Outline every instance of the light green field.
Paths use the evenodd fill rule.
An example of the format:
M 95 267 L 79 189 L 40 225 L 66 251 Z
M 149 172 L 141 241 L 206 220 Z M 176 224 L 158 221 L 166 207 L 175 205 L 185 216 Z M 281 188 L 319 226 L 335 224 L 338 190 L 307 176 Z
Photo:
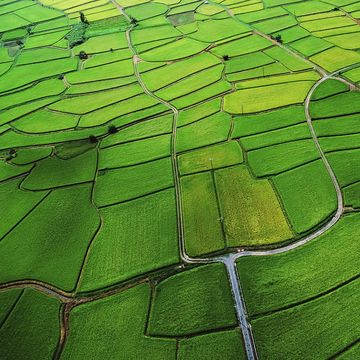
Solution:
M 272 109 L 280 107 L 304 102 L 307 94 L 315 82 L 309 81 L 302 81 L 300 82 L 296 82 L 281 84 L 275 84 L 270 87 L 265 86 L 256 88 L 242 89 L 235 92 L 224 97 L 224 110 L 232 114 L 244 114 L 258 112 Z M 262 100 L 258 102 L 252 101 L 254 98 Z
M 290 222 L 293 228 L 297 233 L 301 233 L 307 231 L 323 221 L 336 211 L 337 205 L 336 196 L 334 186 L 322 162 L 318 160 L 273 177 L 273 181 L 282 201 Z
M 235 167 L 219 170 L 215 172 L 215 177 L 216 185 L 219 196 L 220 210 L 224 225 L 224 229 L 228 246 L 232 247 L 239 246 L 248 246 L 269 244 L 284 241 L 292 237 L 292 234 L 275 193 L 270 184 L 267 180 L 255 180 L 244 166 L 235 166 Z

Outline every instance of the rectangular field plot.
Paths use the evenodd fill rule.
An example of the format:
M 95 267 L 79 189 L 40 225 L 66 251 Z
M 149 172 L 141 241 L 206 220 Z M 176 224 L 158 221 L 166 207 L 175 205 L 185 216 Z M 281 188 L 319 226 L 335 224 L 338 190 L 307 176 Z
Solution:
M 177 336 L 183 336 L 200 333 L 207 331 L 225 327 L 236 326 L 237 322 L 226 272 L 223 264 L 210 264 L 177 274 L 160 282 L 155 291 L 151 306 L 148 327 L 148 335 Z
M 206 359 L 234 359 L 245 360 L 245 352 L 242 343 L 240 330 L 235 330 L 211 333 L 190 338 L 186 338 L 179 341 L 179 360 L 197 360 L 201 358 Z
M 180 171 L 181 174 L 189 174 L 197 172 L 220 168 L 238 164 L 243 162 L 243 156 L 242 151 L 239 145 L 235 140 L 218 145 L 211 146 L 185 153 L 178 158 Z
M 46 359 L 51 358 L 56 349 L 60 330 L 59 314 L 60 302 L 37 291 L 30 289 L 22 290 L 18 302 L 1 328 L 0 335 L 1 359 L 8 360 L 26 358 L 30 360 L 35 360 L 41 358 Z
M 153 137 L 145 140 L 129 142 L 128 143 L 111 147 L 101 150 L 99 160 L 99 169 L 115 168 L 127 166 L 158 159 L 170 156 L 171 135 L 165 135 L 163 136 Z
M 227 95 L 224 98 L 224 110 L 233 114 L 242 114 L 251 113 L 268 110 L 280 107 L 304 102 L 307 94 L 313 85 L 314 81 L 302 81 L 300 82 L 296 82 L 281 84 L 275 84 L 270 87 L 266 86 L 262 87 L 246 89 L 242 89 Z M 253 99 L 260 99 L 254 103 Z
M 204 173 L 183 177 L 181 181 L 182 196 L 184 220 L 184 229 L 185 247 L 186 253 L 190 256 L 197 256 L 222 250 L 226 247 L 221 220 L 221 215 L 218 206 L 218 202 L 213 174 L 209 172 Z
M 170 158 L 166 158 L 147 163 L 114 170 L 104 170 L 100 172 L 97 178 L 95 188 L 95 201 L 98 206 L 106 206 L 135 198 L 173 186 L 172 164 Z
M 179 261 L 179 255 L 176 225 L 176 212 L 174 190 L 170 189 L 121 204 L 101 209 L 101 215 L 103 219 L 102 229 L 94 241 L 86 261 L 80 282 L 80 291 L 88 291 L 105 287 L 141 274 L 174 264 Z
M 294 168 L 319 158 L 319 154 L 314 144 L 312 139 L 307 139 L 303 140 L 299 140 L 287 143 L 278 144 L 264 148 L 257 149 L 249 152 L 248 155 L 248 161 L 251 168 L 257 177 L 260 177 L 268 175 L 275 175 L 287 170 Z
M 311 242 L 290 252 L 276 255 L 253 257 L 245 257 L 238 260 L 238 267 L 242 282 L 248 310 L 251 316 L 268 313 L 292 304 L 300 303 L 328 290 L 339 286 L 357 275 L 360 264 L 360 260 L 357 255 L 359 250 L 359 242 L 353 241 L 354 237 L 359 236 L 360 230 L 357 225 L 360 218 L 359 214 L 352 214 L 344 217 L 330 230 Z
M 305 122 L 305 114 L 302 106 L 291 106 L 281 109 L 262 113 L 253 115 L 248 115 L 236 117 L 234 119 L 234 127 L 232 133 L 232 138 L 237 138 L 270 131 L 283 128 Z
M 177 134 L 177 151 L 180 152 L 221 142 L 227 139 L 230 128 L 231 117 L 227 113 L 220 112 L 204 119 L 178 129 Z
M 279 194 L 291 224 L 293 228 L 297 233 L 301 233 L 307 231 L 323 221 L 336 211 L 337 205 L 336 195 L 334 186 L 321 160 L 304 165 L 274 177 L 273 182 Z
M 275 356 L 279 359 L 304 359 L 304 357 L 313 358 L 328 358 L 357 340 L 360 334 L 357 326 L 359 319 L 358 304 L 360 300 L 360 280 L 358 279 L 328 294 L 296 307 L 252 321 L 252 326 L 257 347 L 260 356 Z
M 292 233 L 288 225 L 278 200 L 268 180 L 257 180 L 252 177 L 245 166 L 236 166 L 234 167 L 215 171 L 215 178 L 217 191 L 219 195 L 220 210 L 224 225 L 224 229 L 228 247 L 269 244 L 284 241 L 292 237 Z
M 64 360 L 87 358 L 102 358 L 111 357 L 115 354 L 120 354 L 120 357 L 125 358 L 130 354 L 140 359 L 146 353 L 149 358 L 158 359 L 169 359 L 175 357 L 176 347 L 176 341 L 172 339 L 155 339 L 144 336 L 144 325 L 146 321 L 150 296 L 150 288 L 146 283 L 132 288 L 109 297 L 85 304 L 79 306 L 73 309 L 70 314 L 70 326 L 72 330 L 68 338 L 61 358 Z M 111 338 L 107 335 L 111 333 Z

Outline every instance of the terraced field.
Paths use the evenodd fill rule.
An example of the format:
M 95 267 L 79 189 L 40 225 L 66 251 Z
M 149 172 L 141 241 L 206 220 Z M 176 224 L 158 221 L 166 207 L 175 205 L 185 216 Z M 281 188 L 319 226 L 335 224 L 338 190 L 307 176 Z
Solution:
M 351 0 L 205 0 L 0 0 L 0 360 L 87 359 L 225 360 L 240 359 L 358 359 L 360 355 L 360 213 L 360 1 Z

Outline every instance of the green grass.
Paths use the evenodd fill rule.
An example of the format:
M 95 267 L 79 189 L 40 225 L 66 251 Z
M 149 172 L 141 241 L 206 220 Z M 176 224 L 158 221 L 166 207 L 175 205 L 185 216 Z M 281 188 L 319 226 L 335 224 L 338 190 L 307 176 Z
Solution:
M 342 48 L 348 49 L 351 50 L 356 50 L 358 47 L 357 43 L 358 44 L 360 40 L 360 34 L 358 33 L 355 33 L 351 34 L 344 34 L 327 37 L 326 40 L 331 43 Z
M 360 208 L 360 184 L 358 181 L 357 183 L 350 185 L 347 187 L 343 189 L 344 198 L 344 202 L 346 206 L 349 206 L 355 208 Z
M 354 150 L 342 151 L 327 154 L 327 158 L 331 165 L 341 186 L 345 186 L 355 182 L 359 180 L 359 173 L 360 175 L 359 167 L 360 163 L 359 162 L 360 152 L 359 148 Z
M 286 240 L 292 237 L 292 234 L 287 223 L 276 195 L 268 180 L 257 180 L 253 179 L 245 166 L 235 166 L 235 167 L 219 170 L 215 172 L 216 187 L 219 195 L 221 214 L 222 217 L 228 246 L 232 247 L 237 246 L 252 246 L 268 244 Z
M 109 34 L 92 37 L 86 40 L 86 42 L 78 46 L 74 47 L 75 54 L 79 54 L 81 50 L 86 52 L 84 53 L 91 54 L 110 51 L 110 48 L 114 50 L 126 48 L 128 47 L 125 35 L 124 33 L 117 33 L 113 34 Z
M 320 84 L 315 90 L 312 96 L 311 100 L 320 100 L 327 97 L 331 96 L 348 91 L 349 87 L 341 81 L 333 79 L 330 79 Z
M 21 296 L 19 301 L 2 327 L 0 331 L 0 337 L 1 357 L 3 360 L 24 359 L 35 360 L 40 358 L 47 359 L 52 357 L 56 349 L 60 331 L 59 314 L 60 303 L 56 299 L 48 297 L 32 289 L 26 289 Z
M 75 115 L 66 113 L 58 113 L 49 111 L 45 109 L 40 109 L 42 110 L 35 111 L 13 122 L 12 125 L 15 129 L 25 132 L 30 133 L 42 133 L 46 132 L 57 131 L 74 128 L 78 124 L 79 117 Z
M 122 101 L 107 106 L 93 111 L 81 117 L 79 124 L 80 127 L 92 127 L 104 124 L 112 120 L 125 118 L 125 115 L 131 115 L 139 111 L 149 108 L 153 107 L 159 104 L 157 100 L 144 93 L 140 93 L 139 95 L 131 97 Z M 165 106 L 161 104 L 162 111 L 168 110 Z M 126 124 L 126 122 L 123 122 L 122 125 Z M 111 96 L 109 100 L 111 102 Z
M 70 84 L 76 84 L 102 80 L 118 78 L 133 75 L 133 65 L 131 59 L 126 59 L 128 60 L 124 60 L 87 69 L 69 74 L 66 77 Z
M 169 25 L 165 25 L 163 26 L 155 26 L 150 28 L 136 29 L 131 32 L 131 37 L 132 41 L 135 45 L 147 42 L 164 39 L 169 39 L 181 36 L 181 33 L 175 28 Z
M 268 75 L 264 77 L 261 74 L 262 78 L 256 79 L 252 79 L 241 82 L 236 84 L 236 88 L 239 89 L 253 88 L 255 87 L 268 86 L 285 83 L 298 82 L 310 81 L 319 80 L 320 78 L 318 74 L 312 71 L 305 71 L 297 73 L 289 74 L 282 74 L 271 76 Z M 264 69 L 264 73 L 266 74 L 266 69 Z
M 22 179 L 15 178 L 15 179 L 6 181 L 6 182 L 0 184 L 0 203 L 6 204 L 6 211 L 3 212 L 2 216 L 2 220 L 0 224 L 0 238 L 7 234 L 15 225 L 43 199 L 47 192 L 26 192 L 22 191 L 18 188 Z
M 13 178 L 25 173 L 29 172 L 31 170 L 32 166 L 19 166 L 13 165 L 3 161 L 0 161 L 0 181 L 5 181 L 5 180 Z
M 167 134 L 171 133 L 172 129 L 173 115 L 171 114 L 161 116 L 148 120 L 123 129 L 117 133 L 107 137 L 101 143 L 101 148 L 105 148 L 114 145 L 123 143 L 128 141 L 139 140 L 158 135 Z
M 329 358 L 357 339 L 359 334 L 358 330 L 359 314 L 357 310 L 360 299 L 360 281 L 359 279 L 325 296 L 310 302 L 273 315 L 261 318 L 252 322 L 252 326 L 259 356 L 270 359 L 275 356 L 279 359 Z
M 76 70 L 77 64 L 77 59 L 70 58 L 68 59 L 62 59 L 50 61 L 42 63 L 27 65 L 16 67 L 2 76 L 2 80 L 0 84 L 0 92 L 2 92 L 18 88 L 22 86 L 38 80 Z
M 204 119 L 178 129 L 177 132 L 177 147 L 176 145 L 177 152 L 193 149 L 217 143 L 226 140 L 229 132 L 231 119 L 229 115 L 222 112 L 220 112 Z
M 336 70 L 339 70 L 348 66 L 358 63 L 360 60 L 360 54 L 354 51 L 342 49 L 337 47 L 333 47 L 318 54 L 311 57 L 310 60 L 315 63 L 324 68 L 328 71 L 332 72 Z
M 93 55 L 89 58 L 88 58 L 84 64 L 84 68 L 90 68 L 111 63 L 122 60 L 131 58 L 132 56 L 130 49 L 119 49 L 121 50 L 116 50 L 108 52 L 98 53 Z
M 236 72 L 242 71 L 267 65 L 275 62 L 272 58 L 261 52 L 253 52 L 255 53 L 248 54 L 233 58 L 226 62 L 226 74 L 230 74 Z
M 168 101 L 190 94 L 198 90 L 200 90 L 211 84 L 212 84 L 222 79 L 223 69 L 224 71 L 224 67 L 222 64 L 205 70 L 187 77 L 185 79 L 181 80 L 176 83 L 159 90 L 155 94 L 161 98 Z
M 242 343 L 241 334 L 239 330 L 234 330 L 230 331 L 226 331 L 207 334 L 190 338 L 186 338 L 179 341 L 179 360 L 187 360 L 210 359 L 214 360 L 233 359 L 238 359 L 243 360 L 246 358 L 244 349 Z
M 256 176 L 260 177 L 268 175 L 275 175 L 287 170 L 291 169 L 316 159 L 319 158 L 318 152 L 312 140 L 308 139 L 300 140 L 287 143 L 279 144 L 264 148 L 251 151 L 248 154 L 248 161 L 251 168 L 254 172 Z
M 7 13 L 9 14 L 4 14 L 0 16 L 0 24 L 1 22 L 0 28 L 0 32 L 4 32 L 12 30 L 23 27 L 25 27 L 30 24 L 29 22 L 22 18 L 16 15 L 17 14 Z
M 144 3 L 146 4 L 141 4 L 137 6 L 131 7 L 126 10 L 127 14 L 131 16 L 137 20 L 137 21 L 141 21 L 146 19 L 149 18 L 164 14 L 168 9 L 167 6 L 161 3 L 157 3 L 153 4 L 151 3 Z
M 217 82 L 195 91 L 182 97 L 175 99 L 170 102 L 178 109 L 183 109 L 212 98 L 228 92 L 233 89 L 227 81 L 221 80 Z
M 174 189 L 170 189 L 122 204 L 101 209 L 101 215 L 103 219 L 103 225 L 102 230 L 93 243 L 88 257 L 86 261 L 80 283 L 80 291 L 88 291 L 108 286 L 135 276 L 177 263 L 179 259 L 178 242 L 177 236 Z
M 141 59 L 148 61 L 168 61 L 186 58 L 193 55 L 197 54 L 203 51 L 208 45 L 204 43 L 194 40 L 186 38 L 174 41 L 162 46 L 148 51 L 146 53 L 140 54 Z
M 72 97 L 66 98 L 49 106 L 50 109 L 52 110 L 71 113 L 76 114 L 85 114 L 94 111 L 98 109 L 130 98 L 143 93 L 142 87 L 136 83 L 130 85 L 113 90 L 103 91 L 99 94 L 99 93 L 84 95 L 77 97 Z
M 71 85 L 71 87 L 66 90 L 66 95 L 78 95 L 85 94 L 93 92 L 105 90 L 112 89 L 132 84 L 136 81 L 134 76 L 129 76 L 127 77 L 119 78 L 103 80 L 96 81 Z
M 20 105 L 23 103 L 41 99 L 42 98 L 61 94 L 65 89 L 64 83 L 58 79 L 52 79 L 48 80 L 44 80 L 33 86 L 25 89 L 18 92 L 11 93 L 7 95 L 2 95 L 0 98 L 0 110 L 2 110 L 16 105 Z M 16 112 L 16 109 L 12 110 Z
M 205 22 L 198 22 L 198 31 L 195 33 L 190 35 L 192 38 L 201 41 L 211 43 L 237 35 L 249 32 L 249 27 L 231 18 L 219 20 L 209 20 Z
M 221 250 L 226 246 L 225 241 L 220 220 L 220 214 L 218 209 L 213 176 L 209 171 L 204 173 L 183 177 L 181 181 L 182 196 L 184 220 L 184 233 L 186 253 L 190 256 L 197 256 Z
M 52 152 L 53 151 L 52 147 L 40 147 L 36 148 L 32 148 L 18 149 L 16 152 L 16 156 L 11 161 L 12 164 L 21 165 L 29 164 L 32 163 L 49 156 Z
M 58 59 L 62 58 L 66 58 L 70 57 L 70 52 L 66 49 L 48 48 L 44 47 L 44 48 L 22 51 L 17 60 L 17 65 L 22 65 L 35 63 Z
M 275 130 L 268 132 L 241 138 L 240 141 L 245 151 L 253 150 L 259 148 L 270 146 L 276 144 L 292 141 L 304 139 L 310 139 L 311 135 L 307 124 L 305 123 Z
M 263 52 L 281 63 L 292 71 L 299 71 L 308 69 L 312 69 L 312 66 L 308 63 L 290 54 L 280 47 L 275 46 L 271 48 L 263 51 Z
M 242 281 L 242 285 L 248 310 L 251 316 L 276 310 L 288 305 L 301 302 L 339 285 L 356 275 L 359 266 L 358 243 L 353 241 L 354 237 L 359 231 L 357 224 L 359 220 L 359 214 L 352 214 L 344 217 L 333 227 L 321 236 L 307 244 L 290 252 L 276 255 L 253 257 L 247 257 L 239 259 L 237 265 Z
M 173 276 L 161 282 L 156 288 L 151 307 L 148 328 L 149 335 L 178 336 L 206 331 L 233 325 L 237 323 L 234 307 L 226 272 L 223 264 L 212 264 L 199 267 Z
M 119 293 L 109 297 L 85 304 L 79 306 L 73 309 L 70 314 L 70 326 L 72 330 L 67 339 L 62 355 L 62 359 L 80 360 L 86 358 L 111 358 L 116 354 L 117 358 L 123 360 L 129 359 L 129 355 L 135 358 L 141 358 L 145 355 L 152 359 L 169 359 L 175 357 L 176 347 L 176 341 L 169 339 L 154 339 L 144 336 L 144 326 L 147 316 L 148 305 L 150 294 L 150 289 L 148 285 L 144 284 Z M 109 332 L 113 335 L 109 337 Z
M 21 295 L 22 295 L 23 290 L 21 289 L 8 289 L 10 290 L 0 292 L 0 323 L 2 326 L 4 322 L 9 314 Z
M 15 228 L 1 241 L 0 247 L 1 251 L 0 260 L 5 270 L 1 272 L 0 281 L 4 282 L 27 279 L 43 281 L 68 291 L 73 291 L 87 246 L 99 225 L 100 220 L 96 211 L 90 202 L 91 187 L 87 184 L 75 187 L 55 190 L 39 205 Z M 48 260 L 51 255 L 51 261 Z
M 138 164 L 139 163 L 170 156 L 171 135 L 164 135 L 162 136 L 152 137 L 148 139 L 126 143 L 104 149 L 100 151 L 99 164 L 100 169 L 121 167 Z
M 94 178 L 96 169 L 97 155 L 95 150 L 92 150 L 71 159 L 64 160 L 54 156 L 41 161 L 35 167 L 22 183 L 22 188 L 30 190 L 41 190 L 92 181 Z
M 169 65 L 163 66 L 148 72 L 142 74 L 141 77 L 150 90 L 153 91 L 160 89 L 188 76 L 194 73 L 221 63 L 219 59 L 207 53 L 206 53 L 178 62 L 173 63 Z
M 191 123 L 211 115 L 216 113 L 220 111 L 221 107 L 221 98 L 217 98 L 193 107 L 180 111 L 177 123 L 177 126 L 183 126 Z
M 178 158 L 180 171 L 181 174 L 189 174 L 201 171 L 215 169 L 232 165 L 238 164 L 243 162 L 243 156 L 242 151 L 239 145 L 235 140 L 218 145 L 211 146 L 185 153 Z
M 15 106 L 17 107 L 10 108 L 2 112 L 0 120 L 0 125 L 5 124 L 22 117 L 23 116 L 31 113 L 34 111 L 44 107 L 61 99 L 60 98 L 59 96 L 51 96 L 53 97 L 48 97 L 43 99 L 37 100 L 21 105 Z
M 305 121 L 305 115 L 303 107 L 295 105 L 280 109 L 253 115 L 247 115 L 236 117 L 234 119 L 234 128 L 232 134 L 232 138 L 238 138 L 283 128 L 301 123 Z
M 357 134 L 352 134 L 340 136 L 325 137 L 320 139 L 320 144 L 325 152 L 330 152 L 344 150 L 355 149 L 359 149 L 360 147 L 360 133 L 355 133 Z
M 314 37 L 315 36 L 310 36 L 304 39 L 301 39 L 291 43 L 290 46 L 294 49 L 307 57 L 312 56 L 333 46 L 332 44 L 320 38 Z
M 322 118 L 333 117 L 343 115 L 352 114 L 360 112 L 360 92 L 347 92 L 341 94 L 335 95 L 319 101 L 311 102 L 310 107 L 310 112 L 313 119 Z
M 217 46 L 210 51 L 218 56 L 227 55 L 231 57 L 252 53 L 272 46 L 271 42 L 257 35 L 251 35 L 246 37 L 222 44 Z
M 289 70 L 280 63 L 276 62 L 277 63 L 273 63 L 259 67 L 238 72 L 232 73 L 226 75 L 226 79 L 231 82 L 244 80 L 251 79 L 258 79 L 266 76 L 289 73 Z
M 69 29 L 61 30 L 63 29 L 56 31 L 37 34 L 34 34 L 29 37 L 25 43 L 25 49 L 30 49 L 39 48 L 47 46 L 52 46 L 61 40 L 65 38 L 65 36 L 69 33 Z
M 292 226 L 297 233 L 305 232 L 323 221 L 336 211 L 337 205 L 336 195 L 334 186 L 321 160 L 316 161 L 281 174 L 273 178 L 274 185 L 278 191 Z
M 172 165 L 169 157 L 164 159 L 156 160 L 151 162 L 115 170 L 107 170 L 100 172 L 96 182 L 95 191 L 95 198 L 97 206 L 102 206 L 128 200 L 157 191 L 171 187 L 173 184 Z
M 255 23 L 253 26 L 260 31 L 264 33 L 269 34 L 283 30 L 291 27 L 298 24 L 295 18 L 291 16 L 283 16 L 277 18 L 265 20 L 260 22 Z
M 271 86 L 265 86 L 256 88 L 242 89 L 227 95 L 224 98 L 224 111 L 234 114 L 243 114 L 258 112 L 294 104 L 303 103 L 309 91 L 315 82 L 311 81 L 300 81 L 298 82 L 280 84 L 275 84 Z M 258 101 L 254 101 L 254 99 L 259 99 Z

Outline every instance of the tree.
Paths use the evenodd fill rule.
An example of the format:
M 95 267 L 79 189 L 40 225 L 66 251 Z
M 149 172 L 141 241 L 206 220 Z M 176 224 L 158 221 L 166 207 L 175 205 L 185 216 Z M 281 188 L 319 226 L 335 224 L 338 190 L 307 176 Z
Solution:
M 98 141 L 97 137 L 93 135 L 90 135 L 89 138 L 88 138 L 91 143 L 97 143 Z
M 85 60 L 88 59 L 88 56 L 86 52 L 84 51 L 80 51 L 79 56 L 79 57 L 81 60 Z
M 229 60 L 229 56 L 227 55 L 223 55 L 223 60 L 225 61 Z
M 89 24 L 89 23 L 84 14 L 81 10 L 80 12 L 80 18 L 81 22 L 85 24 Z
M 117 130 L 116 126 L 112 125 L 111 124 L 108 128 L 109 135 L 110 134 L 114 134 L 118 132 L 118 128 Z

